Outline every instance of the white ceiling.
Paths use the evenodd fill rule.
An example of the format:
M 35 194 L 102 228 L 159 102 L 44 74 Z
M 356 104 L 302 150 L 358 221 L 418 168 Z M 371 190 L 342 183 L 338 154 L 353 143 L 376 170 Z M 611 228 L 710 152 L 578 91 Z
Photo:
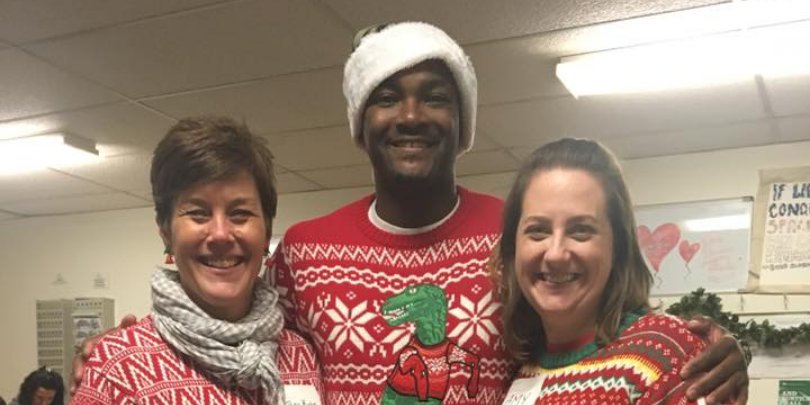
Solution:
M 542 142 L 564 135 L 585 136 L 603 140 L 625 159 L 805 140 L 810 140 L 810 75 L 790 78 L 752 77 L 748 81 L 675 92 L 573 99 L 552 73 L 560 56 L 654 41 L 660 37 L 637 35 L 618 40 L 611 33 L 634 27 L 670 24 L 685 15 L 713 16 L 722 0 L 513 0 L 509 1 L 459 0 L 171 0 L 14 0 L 0 2 L 0 139 L 56 131 L 70 132 L 97 141 L 102 158 L 97 164 L 75 167 L 55 167 L 22 175 L 0 175 L 0 220 L 33 216 L 150 206 L 148 171 L 151 151 L 167 128 L 180 117 L 204 113 L 228 114 L 245 120 L 253 130 L 268 139 L 277 158 L 279 189 L 287 193 L 371 185 L 371 174 L 365 155 L 350 142 L 341 87 L 342 68 L 355 30 L 376 23 L 410 19 L 434 22 L 464 44 L 478 72 L 480 87 L 479 125 L 475 149 L 460 159 L 457 173 L 471 181 L 509 181 L 501 174 L 515 170 L 521 158 Z M 726 30 L 721 17 L 715 30 Z M 680 27 L 695 35 L 687 22 Z

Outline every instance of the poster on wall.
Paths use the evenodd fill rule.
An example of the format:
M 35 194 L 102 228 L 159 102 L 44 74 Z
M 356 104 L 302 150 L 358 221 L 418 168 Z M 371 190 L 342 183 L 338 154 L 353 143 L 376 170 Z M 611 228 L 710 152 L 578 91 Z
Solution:
M 757 252 L 752 280 L 748 285 L 762 292 L 810 292 L 810 167 L 799 167 L 795 168 L 767 170 L 760 171 L 760 182 L 757 205 L 755 209 L 755 225 L 752 240 Z
M 74 346 L 80 346 L 87 337 L 98 335 L 103 331 L 102 327 L 102 323 L 99 315 L 79 314 L 73 314 L 73 330 Z
M 750 228 L 753 205 L 752 197 L 734 199 L 666 204 L 635 207 L 638 241 L 643 255 L 654 277 L 652 295 L 683 295 L 702 287 L 711 292 L 735 292 L 745 287 L 748 278 Z
M 806 380 L 780 380 L 778 388 L 778 405 L 810 405 L 810 381 Z

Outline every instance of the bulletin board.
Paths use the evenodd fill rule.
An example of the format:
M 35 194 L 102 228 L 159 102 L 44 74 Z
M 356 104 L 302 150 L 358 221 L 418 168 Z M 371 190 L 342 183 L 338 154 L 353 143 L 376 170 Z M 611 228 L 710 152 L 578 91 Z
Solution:
M 637 234 L 642 253 L 654 279 L 651 295 L 683 295 L 702 287 L 710 292 L 735 292 L 746 287 L 749 268 L 749 246 L 753 201 L 751 197 L 731 199 L 639 206 L 634 209 L 637 223 Z
M 753 270 L 749 288 L 761 292 L 792 292 L 805 293 L 810 292 L 810 166 L 763 170 L 759 172 L 760 182 L 754 214 L 754 231 L 751 242 L 754 247 Z

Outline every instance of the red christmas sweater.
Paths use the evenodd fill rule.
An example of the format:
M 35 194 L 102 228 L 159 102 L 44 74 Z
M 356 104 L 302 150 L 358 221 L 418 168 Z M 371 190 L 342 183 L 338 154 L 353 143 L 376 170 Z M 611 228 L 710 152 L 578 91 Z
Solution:
M 70 405 L 111 405 L 115 404 L 168 405 L 258 405 L 265 404 L 260 390 L 247 390 L 237 387 L 228 387 L 215 383 L 189 358 L 180 354 L 167 345 L 155 328 L 150 315 L 132 327 L 106 335 L 96 345 L 86 364 L 82 383 L 71 401 Z M 286 388 L 290 385 L 314 387 L 318 397 L 324 397 L 320 373 L 312 346 L 294 331 L 283 329 L 278 337 L 277 365 Z
M 373 195 L 351 203 L 325 216 L 296 224 L 288 230 L 272 259 L 275 271 L 268 272 L 279 290 L 290 324 L 313 342 L 322 367 L 327 405 L 371 405 L 432 397 L 443 404 L 496 405 L 501 403 L 514 368 L 505 350 L 500 319 L 501 307 L 486 270 L 488 257 L 499 236 L 502 203 L 499 199 L 459 188 L 459 203 L 455 211 L 436 228 L 416 234 L 381 228 L 370 221 L 368 214 Z

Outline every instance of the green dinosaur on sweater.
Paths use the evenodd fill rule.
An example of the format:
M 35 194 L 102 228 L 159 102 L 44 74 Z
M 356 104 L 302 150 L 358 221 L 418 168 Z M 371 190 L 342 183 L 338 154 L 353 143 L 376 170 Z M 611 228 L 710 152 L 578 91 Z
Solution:
M 449 385 L 451 364 L 461 364 L 471 372 L 467 384 L 467 395 L 472 398 L 477 394 L 480 366 L 477 356 L 447 339 L 446 332 L 447 301 L 443 289 L 431 284 L 419 284 L 407 287 L 401 292 L 386 299 L 382 306 L 382 312 L 390 326 L 399 326 L 407 322 L 413 322 L 415 326 L 415 339 L 397 354 L 397 362 L 389 377 L 381 399 L 381 405 L 439 405 L 447 393 Z

